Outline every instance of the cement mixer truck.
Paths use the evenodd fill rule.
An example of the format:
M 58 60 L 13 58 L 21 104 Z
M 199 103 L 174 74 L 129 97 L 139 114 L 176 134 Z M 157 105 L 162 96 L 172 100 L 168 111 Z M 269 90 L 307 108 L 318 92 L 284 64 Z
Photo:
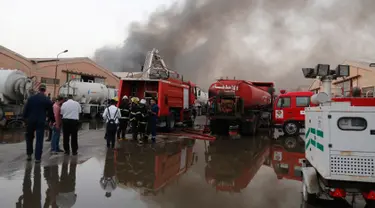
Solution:
M 34 81 L 26 76 L 21 70 L 0 69 L 0 127 L 6 127 L 10 128 L 17 127 L 22 127 L 24 122 L 22 118 L 23 106 L 25 102 L 31 95 L 35 93 L 34 86 Z
M 72 95 L 74 100 L 80 103 L 82 107 L 82 112 L 84 116 L 88 116 L 92 118 L 102 114 L 108 102 L 108 99 L 113 99 L 111 98 L 117 97 L 117 89 L 107 88 L 105 84 L 99 83 L 95 83 L 91 81 L 89 82 L 84 82 L 79 79 L 73 79 L 62 85 L 59 90 L 59 95 L 65 97 Z

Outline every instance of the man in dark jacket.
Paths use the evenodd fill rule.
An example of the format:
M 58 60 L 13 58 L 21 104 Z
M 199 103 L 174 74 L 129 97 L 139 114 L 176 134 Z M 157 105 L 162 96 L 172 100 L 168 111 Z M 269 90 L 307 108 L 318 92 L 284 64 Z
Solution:
M 151 101 L 151 105 L 150 118 L 149 123 L 151 131 L 152 137 L 152 141 L 154 144 L 156 140 L 156 136 L 157 124 L 158 120 L 159 106 L 157 104 L 157 98 L 152 98 Z
M 125 139 L 126 130 L 128 125 L 129 120 L 130 110 L 129 100 L 127 96 L 125 96 L 127 95 L 123 96 L 122 101 L 119 107 L 120 109 L 121 114 L 121 118 L 119 118 L 119 127 L 117 133 L 117 138 L 120 139 Z
M 26 105 L 24 107 L 24 111 L 23 115 L 27 125 L 26 133 L 27 155 L 27 160 L 30 161 L 33 150 L 34 132 L 36 132 L 35 158 L 36 163 L 40 162 L 42 154 L 43 146 L 44 130 L 47 114 L 50 121 L 54 121 L 53 113 L 52 104 L 51 100 L 46 97 L 45 94 L 46 90 L 46 86 L 42 84 L 39 88 L 39 93 L 30 97 L 27 101 Z

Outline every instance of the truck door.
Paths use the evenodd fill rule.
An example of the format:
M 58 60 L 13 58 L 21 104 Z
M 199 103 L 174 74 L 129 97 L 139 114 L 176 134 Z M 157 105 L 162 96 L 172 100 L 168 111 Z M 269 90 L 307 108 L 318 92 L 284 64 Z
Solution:
M 295 102 L 292 103 L 296 105 L 293 108 L 293 116 L 294 120 L 300 121 L 304 121 L 305 119 L 305 107 L 308 107 L 310 104 L 310 97 L 308 96 L 296 96 L 295 98 Z
M 291 103 L 291 97 L 287 96 L 282 96 L 284 97 L 279 97 L 278 101 L 277 99 L 277 105 L 276 103 L 274 114 L 275 112 L 275 123 L 278 124 L 282 124 L 292 116 Z

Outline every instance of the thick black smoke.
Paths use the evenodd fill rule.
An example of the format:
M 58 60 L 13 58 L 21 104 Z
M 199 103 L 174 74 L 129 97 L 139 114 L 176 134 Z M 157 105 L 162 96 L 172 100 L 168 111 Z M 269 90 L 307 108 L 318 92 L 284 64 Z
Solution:
M 121 47 L 115 48 L 104 47 L 97 50 L 94 58 L 97 62 L 113 71 L 139 71 L 144 58 L 145 53 L 153 48 L 157 48 L 170 68 L 179 72 L 190 79 L 205 87 L 215 79 L 221 77 L 234 77 L 248 80 L 269 81 L 275 81 L 278 87 L 289 88 L 308 82 L 302 76 L 301 67 L 314 66 L 318 63 L 338 64 L 348 59 L 369 59 L 375 57 L 375 23 L 375 0 L 369 0 L 281 0 L 184 0 L 184 2 L 177 3 L 165 10 L 153 13 L 145 24 L 136 22 L 131 25 L 128 36 Z

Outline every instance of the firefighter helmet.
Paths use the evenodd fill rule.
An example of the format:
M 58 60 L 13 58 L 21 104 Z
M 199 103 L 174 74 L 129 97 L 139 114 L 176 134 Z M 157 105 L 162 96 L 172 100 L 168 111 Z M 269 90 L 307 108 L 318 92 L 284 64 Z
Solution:
M 127 101 L 128 97 L 129 96 L 124 95 L 122 98 L 122 100 L 125 100 L 126 99 Z
M 139 102 L 139 98 L 135 97 L 134 97 L 130 100 L 134 103 L 138 103 Z
M 140 104 L 146 104 L 146 100 L 145 99 L 141 99 Z

